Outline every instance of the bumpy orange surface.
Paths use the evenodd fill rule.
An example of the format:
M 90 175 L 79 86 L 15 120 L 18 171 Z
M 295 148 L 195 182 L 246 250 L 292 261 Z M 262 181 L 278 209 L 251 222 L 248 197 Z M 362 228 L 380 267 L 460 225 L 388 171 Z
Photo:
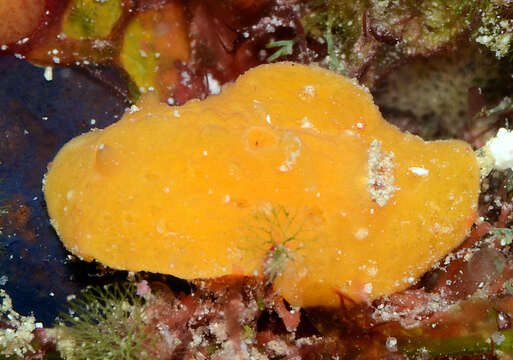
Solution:
M 465 236 L 475 215 L 479 183 L 479 171 L 474 153 L 466 143 L 459 141 L 426 142 L 410 134 L 404 134 L 383 120 L 369 93 L 350 80 L 320 68 L 287 63 L 260 66 L 249 71 L 220 94 L 201 101 L 192 101 L 181 107 L 171 107 L 146 99 L 139 111 L 128 113 L 114 125 L 75 138 L 60 151 L 48 172 L 44 189 L 50 215 L 54 225 L 66 247 L 86 260 L 94 259 L 113 268 L 164 273 L 187 279 L 216 277 L 233 273 L 266 275 L 290 303 L 300 306 L 337 305 L 336 289 L 356 299 L 373 298 L 406 288 L 439 259 L 460 243 Z

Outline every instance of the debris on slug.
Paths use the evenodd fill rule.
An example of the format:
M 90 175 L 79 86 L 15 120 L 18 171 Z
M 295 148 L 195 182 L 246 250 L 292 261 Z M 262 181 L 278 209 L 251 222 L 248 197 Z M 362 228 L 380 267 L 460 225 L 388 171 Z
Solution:
M 368 151 L 368 190 L 372 198 L 377 202 L 380 207 L 384 206 L 393 195 L 394 192 L 398 190 L 394 185 L 394 177 L 393 170 L 394 166 L 393 161 L 394 154 L 391 152 L 383 153 L 381 149 L 381 144 L 378 140 L 374 140 L 371 144 Z

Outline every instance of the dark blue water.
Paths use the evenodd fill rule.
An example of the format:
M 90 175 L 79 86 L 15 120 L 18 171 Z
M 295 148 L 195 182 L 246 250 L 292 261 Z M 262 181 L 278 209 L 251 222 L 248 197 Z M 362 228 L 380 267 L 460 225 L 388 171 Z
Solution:
M 104 69 L 109 85 L 82 70 L 65 68 L 53 70 L 53 81 L 47 81 L 43 76 L 44 70 L 14 57 L 0 56 L 0 204 L 7 207 L 9 213 L 0 215 L 0 288 L 5 288 L 13 299 L 14 309 L 23 314 L 33 314 L 47 326 L 51 325 L 59 311 L 63 309 L 66 296 L 76 292 L 87 284 L 106 280 L 98 278 L 96 265 L 68 259 L 68 254 L 62 246 L 56 234 L 50 226 L 41 189 L 41 182 L 47 166 L 61 146 L 70 139 L 94 127 L 102 128 L 115 121 L 123 112 L 127 104 L 111 84 L 116 81 L 118 90 L 124 86 L 121 78 L 109 69 Z

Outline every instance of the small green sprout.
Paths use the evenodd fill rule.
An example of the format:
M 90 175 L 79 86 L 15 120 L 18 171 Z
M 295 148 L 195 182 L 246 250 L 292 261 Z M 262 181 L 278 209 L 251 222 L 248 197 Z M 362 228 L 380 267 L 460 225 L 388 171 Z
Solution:
M 131 284 L 119 284 L 115 283 L 102 287 L 89 287 L 81 295 L 70 299 L 69 313 L 61 314 L 60 321 L 56 328 L 58 339 L 58 350 L 65 359 L 115 360 L 124 359 L 147 359 L 151 357 L 147 350 L 155 340 L 147 330 L 143 318 L 144 303 L 142 299 L 135 294 L 135 287 Z
M 495 114 L 500 113 L 507 111 L 509 111 L 513 109 L 513 100 L 510 96 L 505 96 L 495 107 L 488 109 L 484 109 L 477 114 L 476 113 L 476 118 L 485 118 Z
M 254 337 L 255 335 L 255 330 L 250 326 L 246 324 L 244 324 L 243 327 L 244 332 L 242 336 L 243 339 L 250 339 Z
M 296 41 L 295 39 L 291 40 L 282 40 L 268 43 L 265 47 L 269 49 L 274 48 L 278 48 L 272 55 L 267 58 L 267 62 L 271 62 L 283 56 L 291 55 L 293 52 L 293 48 Z

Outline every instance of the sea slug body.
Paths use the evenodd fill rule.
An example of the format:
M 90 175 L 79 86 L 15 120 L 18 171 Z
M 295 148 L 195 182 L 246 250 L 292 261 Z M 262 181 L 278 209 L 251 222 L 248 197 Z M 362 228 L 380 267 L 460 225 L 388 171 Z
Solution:
M 401 132 L 383 119 L 370 94 L 351 80 L 318 67 L 287 63 L 255 67 L 216 95 L 201 101 L 191 101 L 180 107 L 172 107 L 147 98 L 114 125 L 74 138 L 59 151 L 47 175 L 44 190 L 50 216 L 65 246 L 86 260 L 96 260 L 112 268 L 170 274 L 186 279 L 209 278 L 232 274 L 255 275 L 272 274 L 274 287 L 294 306 L 338 305 L 337 289 L 356 300 L 371 299 L 407 288 L 437 261 L 461 243 L 474 220 L 479 190 L 479 169 L 475 155 L 469 145 L 461 141 L 426 142 L 415 136 Z

